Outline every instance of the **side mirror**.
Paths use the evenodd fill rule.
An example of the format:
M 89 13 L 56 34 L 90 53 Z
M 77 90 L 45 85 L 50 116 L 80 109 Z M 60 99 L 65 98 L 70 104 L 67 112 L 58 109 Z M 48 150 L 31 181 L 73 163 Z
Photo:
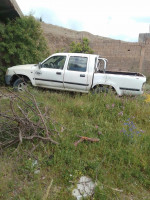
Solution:
M 43 66 L 42 65 L 40 61 L 38 65 L 39 69 Z

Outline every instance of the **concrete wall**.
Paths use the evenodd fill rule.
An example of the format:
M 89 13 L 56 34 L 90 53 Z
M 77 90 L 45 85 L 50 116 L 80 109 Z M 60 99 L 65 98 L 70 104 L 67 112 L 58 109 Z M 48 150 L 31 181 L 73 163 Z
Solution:
M 139 71 L 138 67 L 139 67 L 140 56 L 141 52 L 141 46 L 137 44 L 133 43 L 126 43 L 119 41 L 107 41 L 107 40 L 105 41 L 97 42 L 96 47 L 93 43 L 93 45 L 91 45 L 95 52 L 108 59 L 108 65 L 109 69 L 113 70 L 126 71 Z
M 94 45 L 92 45 L 94 50 L 99 54 L 105 57 L 109 60 L 108 67 L 113 70 L 126 71 L 133 71 L 131 72 L 137 71 L 142 73 L 146 75 L 150 75 L 150 42 L 147 41 L 146 43 L 131 43 L 127 42 L 127 43 L 119 41 L 107 41 L 97 42 L 96 46 Z

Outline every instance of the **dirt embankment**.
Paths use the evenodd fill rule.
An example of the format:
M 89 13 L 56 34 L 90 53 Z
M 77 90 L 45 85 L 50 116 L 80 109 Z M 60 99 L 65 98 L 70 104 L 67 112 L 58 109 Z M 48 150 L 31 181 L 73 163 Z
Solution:
M 97 40 L 111 40 L 111 39 L 99 36 L 93 35 L 90 33 L 82 31 L 81 32 L 72 30 L 70 29 L 65 28 L 50 24 L 42 23 L 42 28 L 47 39 L 49 47 L 50 47 L 52 53 L 56 52 L 57 50 L 61 50 L 62 48 L 66 50 L 70 49 L 69 48 L 69 46 L 73 41 L 77 42 L 81 41 L 84 37 L 88 38 L 92 47 L 96 44 Z

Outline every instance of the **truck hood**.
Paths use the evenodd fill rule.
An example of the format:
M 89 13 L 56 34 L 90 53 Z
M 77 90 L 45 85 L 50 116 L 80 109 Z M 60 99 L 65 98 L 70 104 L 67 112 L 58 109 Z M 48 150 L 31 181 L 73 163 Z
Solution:
M 28 75 L 34 71 L 38 66 L 37 64 L 27 64 L 25 65 L 19 65 L 11 67 L 7 69 L 6 75 L 8 75 L 12 76 L 13 74 L 17 74 Z
M 25 65 L 21 65 L 13 66 L 8 69 L 13 70 L 19 70 L 22 69 L 20 70 L 28 69 L 32 69 L 34 67 L 39 66 L 36 64 L 27 64 Z

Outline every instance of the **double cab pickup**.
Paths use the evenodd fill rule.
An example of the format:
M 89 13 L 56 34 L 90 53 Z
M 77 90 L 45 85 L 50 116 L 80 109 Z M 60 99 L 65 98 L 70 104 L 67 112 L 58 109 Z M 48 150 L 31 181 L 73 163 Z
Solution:
M 30 81 L 32 85 L 40 87 L 54 89 L 72 91 L 79 92 L 83 92 L 87 93 L 92 90 L 98 92 L 107 92 L 111 90 L 115 91 L 120 96 L 125 94 L 130 95 L 138 95 L 143 93 L 143 86 L 146 81 L 146 77 L 141 73 L 131 72 L 107 71 L 107 59 L 103 58 L 98 55 L 77 53 L 57 53 L 52 55 L 39 64 L 31 64 L 14 66 L 7 69 L 5 80 L 7 85 L 12 85 L 16 90 L 20 91 L 24 90 L 28 81 Z

